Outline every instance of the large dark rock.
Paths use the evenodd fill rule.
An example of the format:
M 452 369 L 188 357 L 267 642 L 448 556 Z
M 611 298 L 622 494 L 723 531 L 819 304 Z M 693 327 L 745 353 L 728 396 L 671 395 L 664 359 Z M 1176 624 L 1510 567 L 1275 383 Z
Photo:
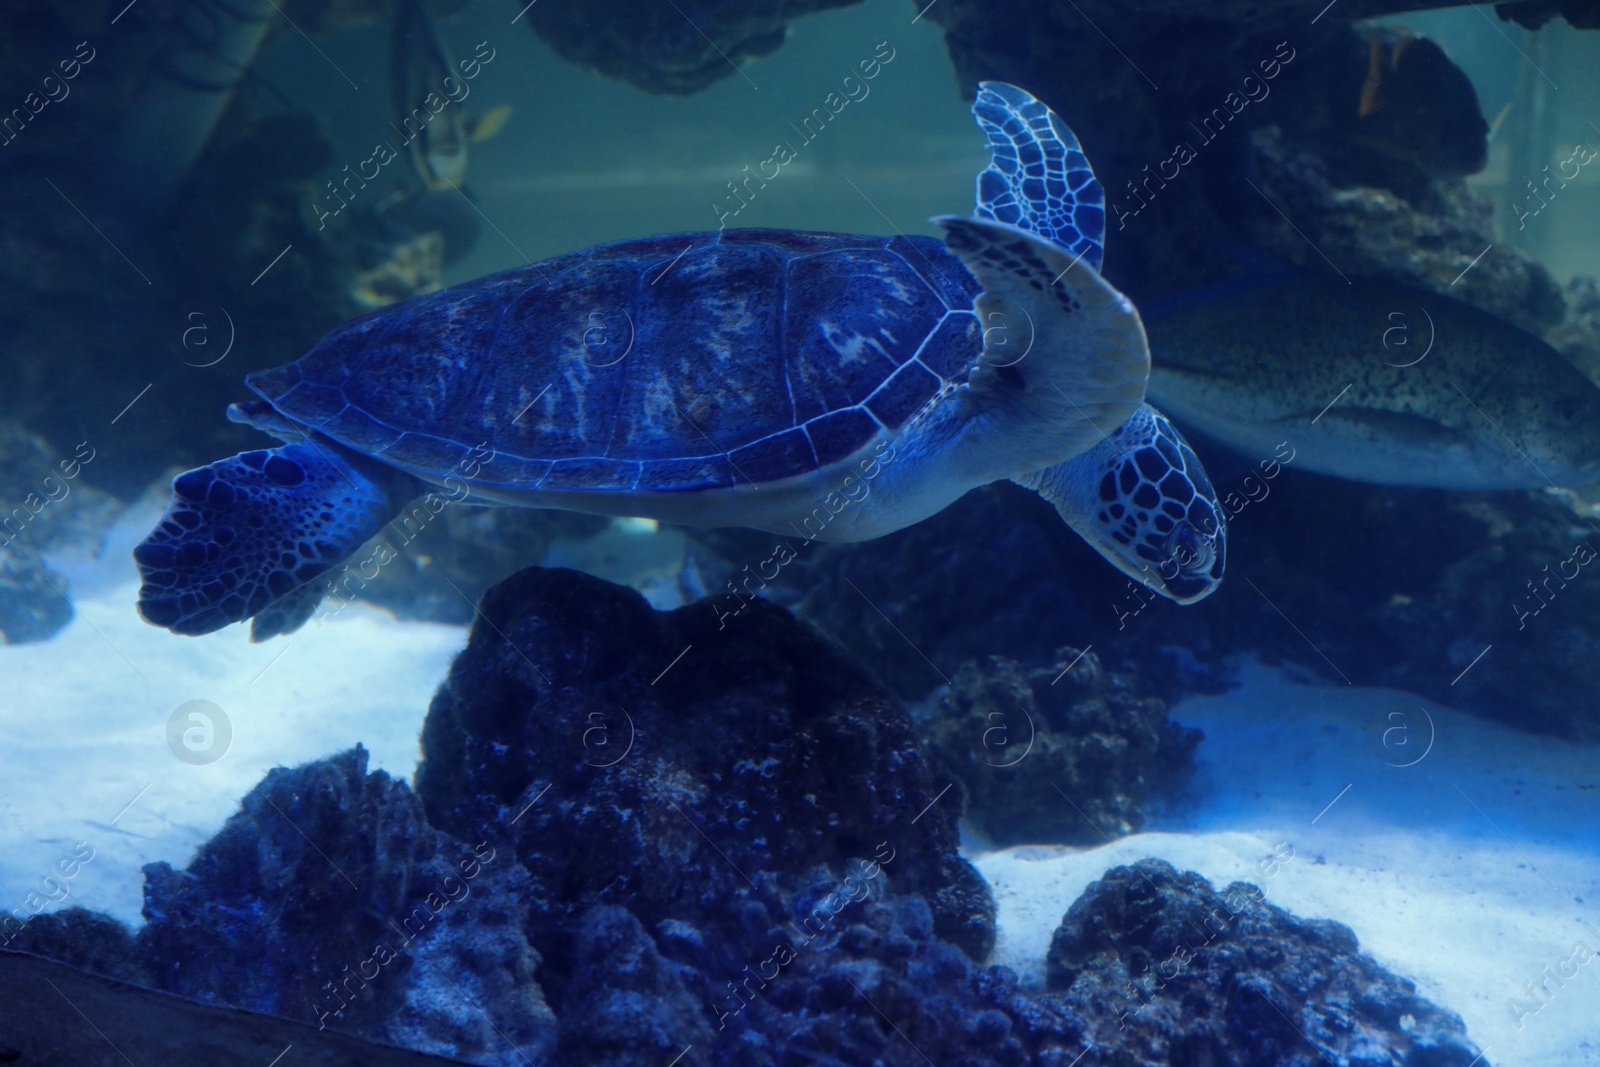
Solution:
M 994 939 L 992 898 L 957 849 L 953 800 L 943 803 L 903 707 L 824 638 L 775 606 L 757 602 L 722 629 L 710 603 L 657 614 L 635 593 L 574 572 L 532 570 L 501 584 L 486 598 L 471 637 L 429 713 L 419 785 L 434 823 L 409 788 L 367 768 L 364 749 L 269 775 L 183 873 L 160 862 L 146 867 L 146 925 L 132 942 L 92 915 L 39 925 L 21 944 L 112 974 L 144 976 L 160 989 L 483 1063 L 638 1064 L 749 1064 L 824 1061 L 1033 1064 L 1082 1049 L 1074 1025 L 1018 997 L 1011 974 L 979 965 Z
M 749 58 L 772 54 L 783 44 L 788 23 L 809 13 L 855 4 L 861 0 L 680 0 L 672 5 L 643 0 L 623 0 L 602 5 L 572 0 L 542 0 L 528 9 L 524 18 L 557 53 L 570 62 L 653 93 L 689 94 L 736 73 L 736 66 Z M 949 28 L 960 19 L 961 35 L 975 38 L 1002 34 L 1004 19 L 1020 9 L 1030 9 L 1026 17 L 1052 21 L 1093 39 L 1090 47 L 1115 56 L 1099 34 L 1083 32 L 1092 25 L 1112 27 L 1106 36 L 1124 45 L 1140 28 L 1184 22 L 1203 23 L 1237 34 L 1241 27 L 1274 21 L 1303 23 L 1307 17 L 1301 0 L 1115 0 L 1015 0 L 999 6 L 974 0 L 961 4 L 913 0 L 917 12 L 959 8 L 959 14 L 933 16 Z M 1466 0 L 1342 0 L 1328 22 L 1357 19 L 1462 3 Z M 1553 0 L 1500 6 L 1538 12 L 1538 22 L 1552 17 L 1542 12 Z M 1565 0 L 1571 22 L 1583 24 L 1574 11 L 1588 0 Z M 1021 41 L 1012 47 L 1050 54 L 1039 42 Z M 995 28 L 980 24 L 986 14 Z
M 544 0 L 527 8 L 526 21 L 560 56 L 578 66 L 629 83 L 650 93 L 690 94 L 737 72 L 737 65 L 748 58 L 771 54 L 783 44 L 788 22 L 809 13 L 851 5 L 861 0 L 681 0 L 663 5 L 652 0 L 615 0 L 604 5 L 582 0 Z
M 1053 995 L 1023 996 L 1011 971 L 980 964 L 995 936 L 989 891 L 955 849 L 954 803 L 927 761 L 903 708 L 824 636 L 765 601 L 723 618 L 711 601 L 660 614 L 632 592 L 571 571 L 526 570 L 492 590 L 427 719 L 418 795 L 381 772 L 368 774 L 362 748 L 268 776 L 182 873 L 161 862 L 146 867 L 146 926 L 134 936 L 103 917 L 76 910 L 30 922 L 11 945 L 212 1004 L 277 1015 L 364 1038 L 506 1067 L 843 1064 L 1070 1067 L 1093 1045 L 1129 1064 L 1180 1062 L 1183 1047 L 1221 1051 L 1214 1062 L 1262 1063 L 1270 1050 L 1294 1050 L 1284 1029 L 1237 997 L 1240 978 L 1308 995 L 1297 1022 L 1321 1045 L 1343 1048 L 1330 1029 L 1359 1022 L 1368 1051 L 1406 1063 L 1455 1064 L 1460 1027 L 1359 955 L 1348 931 L 1258 908 L 1217 947 L 1205 1003 L 1172 1024 L 1172 1056 L 1126 1059 L 1118 1000 L 1104 987 L 1216 906 L 1208 886 L 1148 867 L 1144 875 L 1179 888 L 1145 899 L 1115 871 L 1072 910 L 1051 955 Z M 1136 704 L 1106 696 L 1120 685 L 1085 655 L 1064 697 L 1033 695 L 1041 718 L 1126 732 Z M 1047 687 L 1040 674 L 1009 667 L 955 690 L 988 700 L 997 689 Z M 1145 705 L 1143 726 L 1160 734 L 1156 705 Z M 1166 1029 L 1138 1040 L 1165 1051 Z M 1127 806 L 1102 813 L 1113 829 Z
M 87 484 L 85 469 L 97 456 L 97 450 L 87 441 L 80 442 L 69 454 L 62 454 L 15 422 L 0 421 L 0 643 L 15 644 L 46 640 L 68 624 L 73 616 L 67 579 L 49 567 L 40 553 L 67 552 L 83 555 L 97 555 L 107 527 L 120 506 L 113 498 Z
M 137 962 L 151 973 L 156 987 L 206 1003 L 237 1006 L 420 1050 L 486 1063 L 513 1062 L 507 1042 L 536 1059 L 553 1045 L 556 1026 L 538 987 L 539 958 L 519 929 L 529 881 L 511 855 L 479 840 L 470 847 L 426 825 L 416 795 L 382 771 L 367 774 L 367 752 L 360 748 L 291 770 L 275 769 L 243 800 L 241 808 L 181 873 L 163 862 L 146 865 L 145 926 L 138 932 Z
M 51 570 L 31 547 L 19 541 L 8 543 L 0 539 L 0 644 L 19 644 L 47 640 L 67 625 L 73 617 L 73 610 L 65 595 L 66 579 Z
M 1562 293 L 1548 271 L 1526 254 L 1502 246 L 1453 287 L 1473 256 L 1495 241 L 1489 199 L 1467 189 L 1463 177 L 1484 167 L 1488 127 L 1470 80 L 1435 43 L 1402 31 L 1349 25 L 1349 20 L 1376 13 L 1386 2 L 1339 3 L 1317 21 L 1291 0 L 1226 0 L 1200 5 L 1173 0 L 1024 0 L 999 6 L 978 0 L 940 0 L 926 16 L 942 25 L 959 81 L 969 95 L 979 80 L 1000 79 L 1022 86 L 1054 108 L 1076 132 L 1106 192 L 1108 233 L 1105 269 L 1108 278 L 1138 303 L 1199 287 L 1237 269 L 1225 250 L 1231 241 L 1255 245 L 1310 269 L 1389 278 L 1452 295 L 1536 331 L 1562 321 Z
M 532 878 L 527 928 L 544 961 L 540 977 L 562 1026 L 564 1063 L 656 1065 L 686 1050 L 684 1063 L 750 1064 L 832 1062 L 1040 1063 L 1081 1051 L 1074 1026 L 1018 999 L 1010 974 L 976 966 L 993 941 L 993 908 L 987 889 L 956 849 L 954 806 L 932 774 L 902 707 L 833 644 L 780 609 L 761 601 L 723 620 L 709 601 L 658 614 L 634 593 L 570 571 L 529 570 L 490 591 L 470 640 L 429 712 L 417 785 L 432 821 L 453 833 L 512 847 Z
M 627 904 L 650 925 L 754 889 L 755 872 L 770 872 L 781 895 L 818 865 L 842 873 L 844 863 L 875 855 L 881 842 L 898 855 L 891 879 L 898 889 L 931 897 L 937 930 L 981 959 L 992 941 L 992 904 L 978 875 L 957 855 L 954 808 L 927 807 L 943 784 L 932 778 L 904 708 L 830 642 L 776 607 L 757 600 L 745 614 L 721 620 L 709 601 L 658 614 L 637 594 L 576 571 L 529 569 L 489 591 L 469 643 L 433 701 L 425 726 L 417 786 L 432 823 L 461 838 L 513 842 L 546 902 L 566 913 L 600 900 Z M 638 842 L 635 853 L 601 854 L 592 848 L 594 840 Z
M 1142 828 L 1147 802 L 1158 793 L 1175 794 L 1189 779 L 1201 732 L 1169 721 L 1165 702 L 1142 693 L 1137 677 L 1108 671 L 1096 653 L 1068 647 L 1059 650 L 1050 666 L 1029 668 L 996 654 L 983 665 L 964 663 L 950 687 L 918 709 L 918 723 L 939 767 L 962 784 L 965 820 L 997 846 L 1025 843 L 1064 843 L 1098 845 Z
M 1053 938 L 1047 959 L 1048 1002 L 1065 1013 L 1094 1021 L 1087 1027 L 1100 1063 L 1112 1067 L 1166 1067 L 1173 1064 L 1231 1063 L 1243 1067 L 1404 1065 L 1408 1067 L 1464 1067 L 1487 1064 L 1467 1037 L 1461 1019 L 1419 996 L 1412 983 L 1385 970 L 1361 952 L 1352 930 L 1328 920 L 1302 920 L 1265 902 L 1259 887 L 1237 881 L 1219 893 L 1197 873 L 1180 873 L 1163 861 L 1149 859 L 1109 871 L 1073 903 Z

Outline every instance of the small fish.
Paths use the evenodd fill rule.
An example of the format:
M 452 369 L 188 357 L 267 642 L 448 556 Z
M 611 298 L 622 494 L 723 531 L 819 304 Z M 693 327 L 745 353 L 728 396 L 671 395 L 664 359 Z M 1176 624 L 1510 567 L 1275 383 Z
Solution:
M 1295 467 L 1367 483 L 1471 490 L 1551 488 L 1600 482 L 1600 389 L 1542 340 L 1477 309 L 1440 295 L 1393 284 L 1284 272 L 1272 278 L 1235 281 L 1146 307 L 1143 315 L 1153 358 L 1148 397 L 1187 430 L 1192 428 L 1249 456 L 1268 456 L 1284 440 L 1297 449 Z
M 1362 87 L 1358 108 L 1358 117 L 1364 119 L 1371 115 L 1382 103 L 1382 91 L 1385 69 L 1393 69 L 1398 66 L 1400 55 L 1412 39 L 1409 35 L 1388 43 L 1387 57 L 1384 39 L 1379 34 L 1373 34 L 1369 39 L 1369 58 L 1367 75 Z
M 443 261 L 446 266 L 461 260 L 473 246 L 481 230 L 481 217 L 465 184 L 469 145 L 492 138 L 512 115 L 510 105 L 499 105 L 476 117 L 464 111 L 461 102 L 471 90 L 421 0 L 398 0 L 392 37 L 390 66 L 392 101 L 409 160 L 419 182 L 391 193 L 377 204 L 375 212 L 384 222 L 410 235 L 437 231 L 443 238 Z M 428 96 L 451 101 L 436 111 L 425 106 Z
M 392 103 L 404 134 L 412 166 L 429 190 L 460 183 L 466 171 L 468 141 L 459 104 L 447 104 L 438 114 L 431 114 L 423 102 L 431 94 L 437 99 L 445 98 L 445 78 L 456 80 L 453 58 L 421 0 L 398 0 L 392 33 L 390 66 Z
M 1514 101 L 1507 101 L 1500 109 L 1495 116 L 1489 123 L 1487 138 L 1491 142 L 1495 139 L 1507 118 L 1513 109 Z
M 476 117 L 469 117 L 466 122 L 466 131 L 468 139 L 471 143 L 480 143 L 488 140 L 495 136 L 509 119 L 512 112 L 511 105 L 502 104 L 494 107 Z
M 469 144 L 487 140 L 500 131 L 512 112 L 510 106 L 502 104 L 474 118 L 460 106 L 471 89 L 459 71 L 455 59 L 420 0 L 398 0 L 392 34 L 390 68 L 392 102 L 412 165 L 427 191 L 459 187 L 466 176 Z M 451 101 L 435 114 L 424 102 L 430 96 Z
M 1481 116 L 1476 93 L 1470 81 L 1436 43 L 1411 31 L 1392 26 L 1368 30 L 1365 69 L 1347 134 L 1351 140 L 1394 158 L 1403 159 L 1432 177 L 1457 177 L 1480 172 L 1486 164 L 1488 125 Z

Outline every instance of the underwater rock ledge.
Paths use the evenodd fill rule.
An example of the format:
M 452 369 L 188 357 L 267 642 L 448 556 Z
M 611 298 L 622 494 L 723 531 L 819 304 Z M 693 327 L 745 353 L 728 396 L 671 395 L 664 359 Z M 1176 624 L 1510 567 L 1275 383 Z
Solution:
M 113 498 L 79 479 L 98 452 L 88 441 L 81 442 L 70 456 L 62 454 L 18 423 L 0 419 L 0 545 L 0 644 L 18 644 L 49 640 L 69 623 L 74 615 L 67 579 L 50 568 L 41 555 L 58 552 L 97 555 L 104 532 L 120 506 Z
M 624 81 L 648 93 L 688 95 L 736 73 L 738 61 L 773 54 L 784 42 L 789 22 L 806 14 L 856 4 L 861 0 L 682 0 L 680 5 L 661 5 L 651 0 L 615 0 L 605 5 L 582 0 L 545 0 L 544 4 L 528 5 L 527 23 L 561 57 L 581 68 Z
M 1411 1067 L 1464 1067 L 1488 1063 L 1470 1042 L 1460 1018 L 1417 995 L 1414 984 L 1389 972 L 1361 952 L 1355 935 L 1346 925 L 1327 920 L 1303 920 L 1265 902 L 1259 886 L 1237 881 L 1220 893 L 1198 874 L 1178 871 L 1162 860 L 1148 859 L 1108 871 L 1074 902 L 1054 936 L 1047 958 L 1047 1002 L 1067 1015 L 1090 1020 L 1088 1033 L 1103 1054 L 1097 1063 L 1125 1067 L 1224 1062 L 1245 1067 L 1292 1064 L 1390 1064 Z
M 897 853 L 893 883 L 931 896 L 937 931 L 980 959 L 993 943 L 993 904 L 977 873 L 957 855 L 954 806 L 930 805 L 945 783 L 934 780 L 903 706 L 829 640 L 782 609 L 757 599 L 743 615 L 721 620 L 710 600 L 658 613 L 635 591 L 572 570 L 529 568 L 489 590 L 468 643 L 435 697 L 424 725 L 417 788 L 432 823 L 461 838 L 513 842 L 527 869 L 573 895 L 587 878 L 590 891 L 624 892 L 649 912 L 672 907 L 680 889 L 652 881 L 666 864 L 676 879 L 696 873 L 702 886 L 750 887 L 736 868 L 798 873 L 876 854 L 881 841 Z M 599 840 L 636 840 L 649 849 L 624 868 L 589 870 L 587 833 Z
M 75 909 L 35 920 L 6 946 L 211 1004 L 277 1015 L 339 1033 L 469 1062 L 523 1067 L 843 1064 L 1071 1067 L 1092 1044 L 1102 1064 L 1179 1064 L 1197 1040 L 1220 1062 L 1368 1064 L 1467 1065 L 1460 1024 L 1363 956 L 1346 927 L 1299 920 L 1257 902 L 1260 890 L 1229 886 L 1229 927 L 1170 1009 L 1201 1011 L 1195 989 L 1218 999 L 1197 1016 L 1150 1012 L 1134 1027 L 1119 1026 L 1129 983 L 1157 962 L 1163 945 L 1224 901 L 1202 879 L 1151 863 L 1111 871 L 1069 910 L 1050 952 L 1051 993 L 1029 997 L 1009 968 L 983 965 L 995 938 L 990 890 L 958 851 L 954 804 L 902 705 L 828 639 L 781 608 L 758 600 L 722 626 L 710 601 L 657 613 L 635 592 L 574 571 L 529 569 L 494 587 L 428 713 L 416 790 L 368 767 L 363 747 L 267 775 L 183 872 L 161 862 L 146 866 L 146 926 L 133 935 L 106 917 Z M 1246 976 L 1293 1005 L 1314 1046 L 1235 1003 Z M 1423 1022 L 1407 1031 L 1395 1011 Z
M 1004 656 L 990 655 L 984 664 L 969 660 L 957 671 L 951 685 L 913 710 L 918 726 L 939 770 L 958 781 L 963 794 L 963 819 L 996 846 L 1058 843 L 1095 846 L 1140 830 L 1148 803 L 1161 795 L 1174 796 L 1189 782 L 1202 732 L 1170 721 L 1164 701 L 1147 694 L 1139 676 L 1107 670 L 1096 652 L 1064 646 L 1048 666 L 1030 667 Z

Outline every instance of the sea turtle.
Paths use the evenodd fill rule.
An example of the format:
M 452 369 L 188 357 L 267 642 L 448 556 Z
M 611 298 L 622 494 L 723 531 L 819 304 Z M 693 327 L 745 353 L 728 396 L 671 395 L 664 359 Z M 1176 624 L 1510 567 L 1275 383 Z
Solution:
M 255 639 L 300 626 L 333 582 L 320 579 L 390 523 L 413 525 L 456 499 L 769 531 L 794 544 L 872 539 L 930 517 L 974 487 L 1005 478 L 1040 492 L 1075 531 L 1130 577 L 1184 604 L 1207 596 L 1223 576 L 1224 515 L 1196 455 L 1163 415 L 1143 403 L 1150 358 L 1138 311 L 1101 277 L 1104 196 L 1071 130 L 1039 100 L 1009 84 L 983 83 L 972 110 L 988 139 L 992 162 L 978 175 L 974 215 L 938 217 L 945 239 L 740 229 L 619 241 L 511 270 L 380 309 L 336 328 L 299 361 L 246 378 L 261 400 L 230 406 L 229 417 L 280 437 L 283 446 L 243 453 L 176 476 L 167 513 L 134 554 L 143 578 L 138 609 L 149 623 L 195 635 L 255 616 Z

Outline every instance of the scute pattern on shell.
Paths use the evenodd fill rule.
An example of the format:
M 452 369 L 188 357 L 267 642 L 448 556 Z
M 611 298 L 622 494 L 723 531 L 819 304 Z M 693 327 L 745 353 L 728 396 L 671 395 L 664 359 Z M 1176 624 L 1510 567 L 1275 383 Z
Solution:
M 978 175 L 976 217 L 993 219 L 1025 229 L 1057 243 L 1098 271 L 1102 268 L 1105 217 L 1103 193 L 1075 135 L 1055 113 L 1030 94 L 1004 82 L 980 82 L 971 112 L 987 136 L 992 162 Z
M 770 481 L 808 472 L 850 454 L 882 428 L 896 429 L 945 388 L 964 379 L 981 351 L 981 328 L 971 307 L 979 285 L 935 237 L 875 237 L 749 229 L 626 240 L 562 256 L 405 301 L 344 324 L 294 364 L 250 375 L 249 386 L 287 417 L 349 446 L 423 474 L 445 475 L 486 445 L 493 453 L 477 480 L 520 488 L 614 491 L 688 491 Z

